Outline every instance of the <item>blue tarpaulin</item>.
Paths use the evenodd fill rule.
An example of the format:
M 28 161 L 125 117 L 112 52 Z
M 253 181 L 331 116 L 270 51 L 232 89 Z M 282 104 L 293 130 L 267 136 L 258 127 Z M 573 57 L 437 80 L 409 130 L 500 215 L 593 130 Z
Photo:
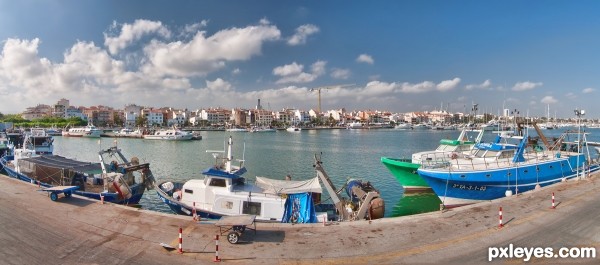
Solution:
M 312 199 L 311 193 L 302 193 L 300 194 L 289 194 L 285 203 L 285 208 L 284 215 L 282 219 L 282 223 L 316 223 L 317 221 L 316 213 L 314 205 Z

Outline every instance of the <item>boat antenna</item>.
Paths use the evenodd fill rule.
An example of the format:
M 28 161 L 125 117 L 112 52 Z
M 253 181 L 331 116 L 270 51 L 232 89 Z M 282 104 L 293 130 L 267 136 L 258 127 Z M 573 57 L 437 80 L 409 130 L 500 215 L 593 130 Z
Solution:
M 246 147 L 245 142 L 244 140 L 243 147 L 242 161 L 245 161 L 245 151 Z

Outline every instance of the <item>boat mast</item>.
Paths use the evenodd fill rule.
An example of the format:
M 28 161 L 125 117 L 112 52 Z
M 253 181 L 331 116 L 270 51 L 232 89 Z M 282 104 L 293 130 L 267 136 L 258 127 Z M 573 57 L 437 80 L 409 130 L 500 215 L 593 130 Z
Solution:
M 231 173 L 231 162 L 233 157 L 232 156 L 232 146 L 233 142 L 232 140 L 232 136 L 229 137 L 228 146 L 227 155 L 226 168 L 226 172 Z

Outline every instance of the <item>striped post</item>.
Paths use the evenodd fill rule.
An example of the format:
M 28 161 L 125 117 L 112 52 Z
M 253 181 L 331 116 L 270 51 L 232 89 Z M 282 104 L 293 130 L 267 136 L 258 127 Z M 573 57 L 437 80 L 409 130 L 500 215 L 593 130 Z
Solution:
M 555 199 L 554 192 L 552 192 L 552 205 L 551 209 L 555 209 Z
M 182 254 L 183 253 L 182 244 L 182 229 L 183 228 L 179 227 L 179 238 L 178 253 Z
M 216 235 L 215 238 L 215 246 L 216 248 L 215 253 L 215 257 L 213 261 L 214 262 L 219 262 L 222 260 L 219 257 L 218 251 L 219 249 L 219 235 Z
M 103 204 L 104 204 L 104 196 L 102 195 L 100 195 L 100 203 Z
M 503 228 L 502 213 L 502 207 L 499 207 L 499 224 L 498 228 Z
M 194 221 L 198 221 L 196 209 L 195 204 L 195 202 L 193 202 L 193 206 L 192 213 L 193 219 Z

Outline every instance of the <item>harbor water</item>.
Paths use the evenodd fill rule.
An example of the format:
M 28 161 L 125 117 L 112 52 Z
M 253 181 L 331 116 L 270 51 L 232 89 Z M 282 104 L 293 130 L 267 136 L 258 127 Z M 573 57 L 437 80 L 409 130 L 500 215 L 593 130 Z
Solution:
M 107 148 L 116 142 L 128 158 L 135 156 L 142 162 L 149 162 L 155 177 L 159 180 L 186 180 L 196 178 L 203 178 L 201 171 L 213 165 L 215 161 L 212 153 L 206 150 L 223 151 L 227 137 L 233 136 L 233 152 L 235 164 L 240 160 L 244 161 L 248 171 L 245 176 L 247 182 L 253 183 L 256 175 L 283 180 L 288 173 L 295 180 L 307 179 L 316 176 L 313 166 L 315 154 L 322 155 L 323 165 L 336 187 L 340 189 L 349 177 L 369 181 L 379 190 L 386 204 L 386 217 L 406 215 L 438 210 L 440 201 L 433 193 L 404 195 L 402 187 L 380 161 L 381 156 L 409 158 L 412 153 L 435 149 L 441 139 L 455 139 L 461 131 L 455 130 L 426 130 L 364 129 L 356 130 L 335 129 L 331 130 L 305 130 L 294 133 L 283 131 L 259 133 L 212 131 L 201 131 L 202 141 L 169 141 L 117 138 L 100 138 L 54 137 L 54 154 L 85 161 L 98 162 L 98 150 Z M 142 208 L 161 212 L 170 213 L 169 209 L 158 197 L 155 191 L 146 191 L 140 203 Z M 598 141 L 598 131 L 589 136 L 587 141 Z M 547 131 L 547 136 L 558 136 L 562 130 Z M 493 138 L 493 133 L 487 133 L 485 138 Z M 323 199 L 329 198 L 325 193 Z

